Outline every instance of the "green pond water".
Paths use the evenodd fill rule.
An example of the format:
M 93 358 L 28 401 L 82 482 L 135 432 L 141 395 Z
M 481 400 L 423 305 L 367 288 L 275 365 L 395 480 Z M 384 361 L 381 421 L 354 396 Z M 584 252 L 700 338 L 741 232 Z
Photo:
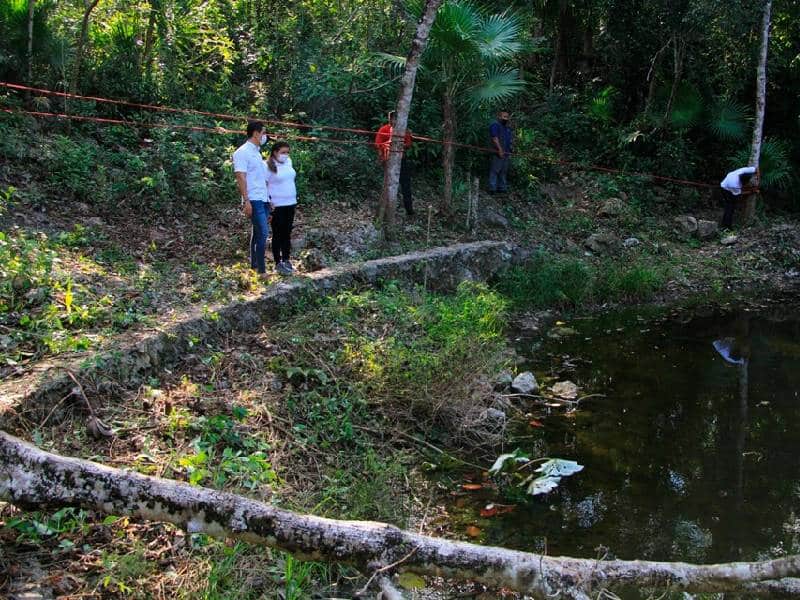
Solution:
M 453 510 L 464 524 L 479 528 L 481 543 L 558 555 L 704 562 L 755 559 L 800 551 L 800 321 L 796 308 L 687 317 L 674 314 L 646 318 L 630 312 L 566 323 L 567 336 L 536 341 L 517 340 L 520 353 L 531 358 L 528 367 L 544 384 L 566 379 L 579 384 L 581 394 L 602 393 L 605 397 L 586 400 L 571 415 L 528 408 L 544 426 L 516 428 L 508 450 L 518 447 L 534 456 L 547 456 L 576 460 L 586 469 L 562 481 L 561 487 L 550 494 L 516 502 L 514 512 L 484 519 L 477 512 L 489 502 L 504 501 L 497 491 L 486 489 L 457 498 Z

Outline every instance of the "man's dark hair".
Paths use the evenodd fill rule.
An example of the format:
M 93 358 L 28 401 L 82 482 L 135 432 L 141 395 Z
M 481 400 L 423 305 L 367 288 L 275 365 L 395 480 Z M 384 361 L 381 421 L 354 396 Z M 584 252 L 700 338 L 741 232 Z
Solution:
M 248 121 L 247 128 L 247 136 L 248 138 L 252 137 L 255 132 L 263 132 L 264 128 L 264 123 L 260 121 Z
M 747 173 L 745 174 L 740 174 L 739 178 L 741 186 L 742 185 L 747 185 L 751 180 L 754 175 L 754 173 Z

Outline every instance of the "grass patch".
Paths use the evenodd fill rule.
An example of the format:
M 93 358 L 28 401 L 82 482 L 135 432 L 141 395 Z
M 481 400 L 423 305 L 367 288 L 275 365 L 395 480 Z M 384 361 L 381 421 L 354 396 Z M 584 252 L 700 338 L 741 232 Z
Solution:
M 316 364 L 337 372 L 348 382 L 345 390 L 338 382 L 321 383 L 313 370 L 302 382 L 305 387 L 312 387 L 323 397 L 316 402 L 326 402 L 325 398 L 349 399 L 338 413 L 348 414 L 352 403 L 358 404 L 358 398 L 369 399 L 369 405 L 391 406 L 394 414 L 405 414 L 418 419 L 435 420 L 444 413 L 450 412 L 456 399 L 462 402 L 472 396 L 474 382 L 480 374 L 493 371 L 498 367 L 505 344 L 506 302 L 499 294 L 482 285 L 464 282 L 453 296 L 442 296 L 418 290 L 409 292 L 391 283 L 383 289 L 360 292 L 346 292 L 325 300 L 319 308 L 301 316 L 279 335 L 292 338 L 304 354 L 304 361 L 294 365 Z M 286 369 L 279 361 L 272 370 Z
M 527 265 L 511 269 L 497 284 L 497 290 L 509 299 L 513 306 L 520 309 L 540 309 L 553 308 L 572 309 L 586 304 L 619 301 L 647 300 L 664 287 L 668 279 L 668 267 L 649 264 L 643 258 L 627 264 L 609 260 L 596 264 L 574 257 L 562 257 L 543 251 L 536 253 Z

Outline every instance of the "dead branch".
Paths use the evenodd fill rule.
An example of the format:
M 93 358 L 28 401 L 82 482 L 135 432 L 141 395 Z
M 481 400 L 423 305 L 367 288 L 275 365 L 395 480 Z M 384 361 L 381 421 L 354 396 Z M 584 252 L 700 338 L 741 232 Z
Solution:
M 120 470 L 81 459 L 63 457 L 43 451 L 0 430 L 0 498 L 24 508 L 37 509 L 77 506 L 107 514 L 131 516 L 176 524 L 191 533 L 203 533 L 222 538 L 231 537 L 288 551 L 303 559 L 351 563 L 365 570 L 398 562 L 398 569 L 429 575 L 475 580 L 496 587 L 506 587 L 543 599 L 559 593 L 566 598 L 586 598 L 594 592 L 622 585 L 681 592 L 737 592 L 774 597 L 797 597 L 800 592 L 800 555 L 760 562 L 701 565 L 661 562 L 582 559 L 548 556 L 440 539 L 409 532 L 383 523 L 335 520 L 299 514 L 232 494 Z

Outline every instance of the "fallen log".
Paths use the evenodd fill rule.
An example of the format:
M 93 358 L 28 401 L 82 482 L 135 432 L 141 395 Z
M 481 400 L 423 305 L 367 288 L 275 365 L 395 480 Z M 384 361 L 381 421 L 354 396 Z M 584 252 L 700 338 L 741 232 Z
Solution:
M 84 460 L 54 455 L 0 430 L 0 498 L 26 509 L 81 507 L 103 513 L 173 523 L 192 533 L 203 533 L 222 538 L 230 537 L 287 551 L 303 559 L 350 563 L 369 573 L 396 564 L 396 570 L 482 582 L 494 587 L 505 587 L 543 599 L 560 593 L 562 597 L 583 599 L 598 591 L 622 586 L 685 592 L 737 592 L 774 597 L 800 597 L 800 555 L 760 562 L 707 565 L 661 562 L 581 559 L 548 556 L 429 537 L 377 522 L 334 520 L 291 512 L 240 496 L 122 470 Z

